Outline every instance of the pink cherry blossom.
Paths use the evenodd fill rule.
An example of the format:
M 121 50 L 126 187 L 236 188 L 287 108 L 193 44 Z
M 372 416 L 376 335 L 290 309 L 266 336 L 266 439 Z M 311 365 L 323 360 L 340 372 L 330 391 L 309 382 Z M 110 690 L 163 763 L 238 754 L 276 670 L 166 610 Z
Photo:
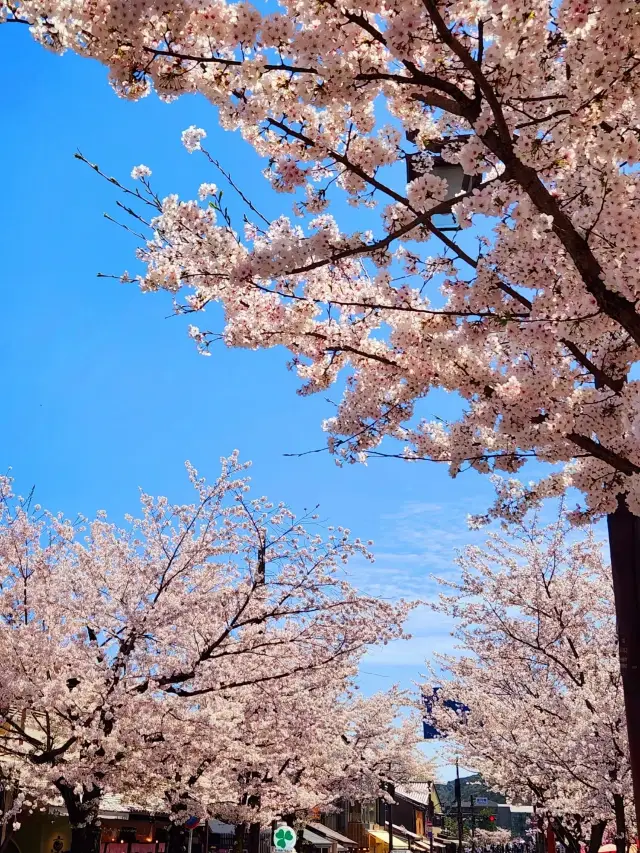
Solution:
M 446 461 L 454 475 L 463 468 L 516 472 L 530 456 L 563 466 L 562 478 L 540 479 L 538 494 L 557 492 L 561 483 L 583 491 L 590 514 L 611 512 L 623 491 L 632 511 L 640 513 L 640 449 L 630 427 L 637 412 L 638 381 L 631 372 L 640 340 L 638 289 L 638 55 L 640 48 L 640 8 L 631 2 L 527 2 L 400 0 L 350 9 L 286 0 L 273 12 L 261 12 L 247 3 L 171 0 L 160 9 L 149 0 L 113 3 L 106 0 L 2 0 L 3 18 L 28 24 L 35 39 L 54 51 L 72 50 L 107 64 L 115 91 L 135 100 L 154 88 L 166 100 L 197 91 L 215 105 L 223 127 L 238 130 L 269 163 L 265 176 L 282 193 L 305 187 L 306 200 L 294 203 L 299 226 L 286 219 L 248 223 L 245 239 L 196 205 L 168 198 L 154 226 L 156 232 L 142 256 L 149 266 L 141 287 L 190 293 L 184 300 L 189 311 L 203 310 L 211 300 L 225 304 L 225 328 L 201 331 L 195 339 L 203 352 L 214 339 L 249 348 L 283 345 L 290 349 L 305 393 L 324 390 L 344 371 L 351 377 L 336 415 L 326 422 L 331 448 L 342 460 L 355 461 L 376 453 L 385 437 L 399 439 L 402 456 Z M 414 406 L 434 388 L 457 391 L 464 400 L 464 414 L 450 424 L 414 420 Z M 431 214 L 452 211 L 464 229 L 487 217 L 493 236 L 481 239 L 477 251 L 438 228 Z M 336 193 L 380 213 L 373 235 L 361 234 L 348 217 L 341 223 L 329 212 Z M 481 178 L 481 184 L 446 200 L 444 181 L 434 173 L 436 156 Z M 422 150 L 423 174 L 403 189 L 406 157 Z M 188 152 L 200 151 L 206 132 L 192 124 L 182 135 Z M 419 245 L 434 237 L 440 242 L 441 256 L 427 256 Z M 383 100 L 386 106 L 384 122 L 373 106 Z M 389 280 L 377 275 L 394 267 Z
M 152 172 L 144 163 L 133 168 L 131 173 L 131 177 L 135 180 L 139 180 L 143 178 L 147 178 L 151 176 Z
M 104 63 L 117 94 L 135 100 L 154 90 L 165 100 L 196 92 L 211 102 L 224 129 L 237 130 L 266 162 L 265 176 L 276 192 L 294 194 L 292 215 L 267 220 L 244 194 L 250 221 L 238 229 L 215 203 L 139 197 L 155 209 L 149 238 L 138 254 L 146 268 L 138 283 L 146 291 L 168 290 L 181 311 L 201 314 L 212 301 L 224 308 L 219 329 L 199 319 L 189 332 L 203 354 L 217 341 L 244 348 L 287 347 L 304 393 L 324 392 L 336 382 L 344 391 L 336 409 L 324 423 L 328 447 L 341 464 L 388 452 L 406 459 L 444 461 L 453 476 L 470 467 L 482 473 L 516 473 L 533 457 L 549 467 L 528 487 L 506 480 L 494 511 L 515 519 L 540 499 L 576 489 L 585 499 L 574 520 L 616 513 L 621 496 L 631 514 L 640 515 L 639 381 L 634 368 L 639 359 L 640 171 L 640 4 L 627 0 L 451 0 L 388 0 L 345 8 L 333 1 L 283 0 L 273 11 L 221 0 L 111 0 L 0 0 L 0 18 L 24 24 L 45 48 L 72 51 Z M 456 393 L 462 400 L 460 415 L 449 422 L 424 418 L 420 405 L 433 389 Z M 440 176 L 445 165 L 459 164 L 473 179 L 448 199 Z M 192 125 L 183 135 L 186 149 L 214 162 L 202 145 L 205 131 Z M 344 212 L 342 203 L 367 208 L 372 230 L 363 231 L 360 218 Z M 435 216 L 452 213 L 463 234 L 442 230 Z M 409 179 L 412 154 L 421 158 L 422 176 Z
M 192 813 L 250 822 L 268 822 L 284 812 L 304 814 L 319 804 L 330 806 L 337 796 L 376 795 L 389 772 L 409 780 L 418 762 L 416 719 L 396 725 L 396 716 L 410 699 L 396 691 L 366 700 L 356 696 L 353 680 L 367 646 L 406 636 L 401 626 L 412 605 L 379 601 L 354 590 L 340 569 L 352 556 L 369 557 L 366 546 L 342 527 L 319 529 L 312 513 L 298 520 L 285 505 L 250 495 L 245 468 L 235 454 L 222 462 L 221 476 L 210 486 L 188 465 L 196 500 L 190 504 L 171 504 L 167 498 L 141 494 L 141 515 L 118 528 L 102 513 L 75 523 L 35 510 L 13 496 L 10 480 L 0 481 L 0 655 L 4 661 L 0 681 L 0 706 L 3 710 L 2 766 L 22 793 L 41 804 L 61 796 L 74 828 L 73 853 L 91 849 L 101 794 L 115 792 L 172 814 L 177 822 Z M 259 800 L 246 799 L 255 790 Z
M 635 818 L 610 572 L 601 544 L 591 532 L 576 535 L 563 509 L 555 522 L 544 526 L 536 516 L 509 526 L 509 536 L 492 534 L 483 547 L 470 547 L 459 557 L 460 579 L 441 582 L 445 590 L 436 609 L 454 617 L 460 653 L 437 657 L 435 682 L 441 684 L 433 715 L 436 727 L 446 733 L 450 751 L 466 765 L 481 772 L 489 785 L 514 800 L 537 805 L 539 815 L 552 823 L 560 840 L 571 839 L 572 850 L 594 832 L 601 839 L 607 825 L 627 842 L 634 837 Z M 468 707 L 468 713 L 459 714 L 443 705 L 447 697 Z

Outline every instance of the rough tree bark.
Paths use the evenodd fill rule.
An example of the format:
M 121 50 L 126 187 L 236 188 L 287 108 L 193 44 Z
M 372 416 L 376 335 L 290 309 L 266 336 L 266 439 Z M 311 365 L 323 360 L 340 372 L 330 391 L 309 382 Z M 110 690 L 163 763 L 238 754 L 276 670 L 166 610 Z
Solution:
M 555 849 L 555 838 L 557 837 L 567 850 L 571 853 L 580 853 L 581 847 L 580 841 L 573 832 L 569 831 L 559 820 L 554 820 L 548 828 L 546 839 L 546 849 L 547 853 Z M 551 839 L 548 831 L 551 830 Z M 598 847 L 594 853 L 598 853 Z
M 632 769 L 633 785 L 637 825 L 640 829 L 640 518 L 632 514 L 626 504 L 625 497 L 620 495 L 616 512 L 607 517 L 617 624 L 621 673 L 623 685 L 629 745 L 630 764 Z
M 260 853 L 260 847 L 261 827 L 260 823 L 251 823 L 249 826 L 247 842 L 247 849 L 248 853 Z
M 99 853 L 101 832 L 100 824 L 98 815 L 101 795 L 100 789 L 96 787 L 89 789 L 84 788 L 81 794 L 76 793 L 73 786 L 67 784 L 62 780 L 58 780 L 56 786 L 62 797 L 67 811 L 71 829 L 71 844 L 70 853 Z
M 241 823 L 236 825 L 234 835 L 234 853 L 244 853 L 245 841 L 246 829 L 245 824 Z
M 614 804 L 616 827 L 616 835 L 615 839 L 616 847 L 616 853 L 627 853 L 628 847 L 627 829 L 623 795 L 618 794 L 613 794 Z
M 247 842 L 248 853 L 260 853 L 261 824 L 258 822 L 253 822 L 249 824 Z M 258 811 L 261 804 L 260 796 L 256 794 L 253 794 L 248 797 L 248 805 Z M 254 776 L 259 778 L 259 774 L 253 774 Z
M 167 837 L 167 853 L 187 853 L 188 847 L 188 832 L 183 825 L 174 823 L 172 822 L 168 828 Z
M 606 822 L 600 822 L 593 825 L 592 824 L 588 848 L 588 853 L 598 853 L 602 843 L 606 826 Z

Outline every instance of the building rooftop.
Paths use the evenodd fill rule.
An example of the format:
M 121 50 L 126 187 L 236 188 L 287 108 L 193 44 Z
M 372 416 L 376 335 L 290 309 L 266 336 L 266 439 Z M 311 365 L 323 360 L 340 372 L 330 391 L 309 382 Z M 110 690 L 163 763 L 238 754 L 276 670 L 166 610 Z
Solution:
M 163 811 L 163 804 L 159 801 L 154 804 L 147 803 L 143 805 L 127 802 L 123 795 L 105 794 L 101 796 L 99 810 L 99 817 L 103 819 L 115 819 L 126 820 L 130 817 L 131 813 L 144 814 L 161 814 Z M 65 806 L 61 798 L 57 798 L 48 803 L 50 813 L 66 815 L 67 811 Z
M 320 823 L 314 822 L 307 822 L 307 826 L 312 830 L 325 836 L 331 840 L 339 842 L 346 847 L 358 847 L 358 843 L 336 831 Z
M 400 796 L 408 798 L 421 805 L 427 806 L 432 788 L 431 782 L 409 782 L 395 787 L 395 793 Z

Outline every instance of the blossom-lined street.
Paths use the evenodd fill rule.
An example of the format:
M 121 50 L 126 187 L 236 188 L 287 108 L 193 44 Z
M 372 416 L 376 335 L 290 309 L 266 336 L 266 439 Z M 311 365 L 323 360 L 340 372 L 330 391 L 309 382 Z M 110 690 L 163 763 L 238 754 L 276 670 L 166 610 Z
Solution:
M 640 809 L 640 284 L 640 7 L 635 0 L 388 0 L 347 5 L 329 0 L 0 0 L 3 123 L 8 141 L 3 180 L 4 400 L 0 508 L 0 853 L 396 853 L 637 853 Z

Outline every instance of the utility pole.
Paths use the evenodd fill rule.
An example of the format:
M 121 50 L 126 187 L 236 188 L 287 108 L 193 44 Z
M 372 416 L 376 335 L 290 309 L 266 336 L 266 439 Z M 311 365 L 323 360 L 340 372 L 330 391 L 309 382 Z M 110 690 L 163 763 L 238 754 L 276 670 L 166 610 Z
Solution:
M 471 847 L 472 851 L 475 851 L 475 822 L 474 801 L 474 797 L 472 794 L 470 797 L 471 821 Z
M 459 762 L 456 758 L 456 769 L 455 792 L 455 796 L 457 804 L 458 841 L 459 843 L 459 853 L 462 853 L 463 849 L 463 817 L 462 810 L 461 789 L 459 773 Z
M 393 800 L 387 804 L 388 824 L 388 841 L 389 853 L 393 853 Z M 389 782 L 386 785 L 387 792 L 393 799 L 395 795 L 395 788 L 393 783 Z
M 622 678 L 628 735 L 630 765 L 633 785 L 636 817 L 636 825 L 640 828 L 640 519 L 629 510 L 624 495 L 618 495 L 618 508 L 607 519 L 619 647 L 620 667 Z
M 434 805 L 430 789 L 429 795 L 427 811 L 427 832 L 429 840 L 429 853 L 433 853 L 433 827 L 434 809 Z
M 543 818 L 537 812 L 537 807 L 534 802 L 533 811 L 533 825 L 535 828 L 535 853 L 544 853 L 545 843 L 543 829 Z

